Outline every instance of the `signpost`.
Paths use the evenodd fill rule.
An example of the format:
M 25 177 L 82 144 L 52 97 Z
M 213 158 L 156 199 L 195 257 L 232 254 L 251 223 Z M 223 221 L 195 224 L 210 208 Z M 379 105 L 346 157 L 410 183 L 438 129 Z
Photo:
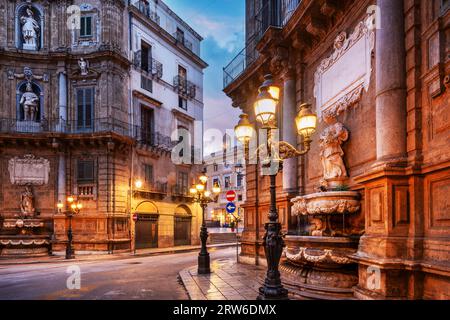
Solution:
M 233 201 L 236 199 L 236 192 L 233 190 L 231 190 L 226 193 L 226 197 L 227 201 L 229 201 L 226 206 L 226 210 L 228 214 L 229 214 L 234 218 L 234 222 L 236 227 L 236 254 L 237 262 L 239 262 L 239 241 L 238 237 L 239 229 L 239 216 L 240 215 L 236 216 L 234 214 L 236 210 L 236 206 Z
M 227 201 L 232 202 L 235 200 L 236 196 L 236 192 L 232 190 L 231 190 L 226 193 L 226 197 Z

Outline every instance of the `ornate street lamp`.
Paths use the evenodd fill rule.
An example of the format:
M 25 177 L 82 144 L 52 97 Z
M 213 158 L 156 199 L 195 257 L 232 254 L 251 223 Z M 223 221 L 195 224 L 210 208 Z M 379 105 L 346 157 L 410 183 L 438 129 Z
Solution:
M 218 185 L 214 185 L 212 189 L 214 197 L 213 198 L 210 191 L 206 190 L 206 185 L 208 178 L 206 175 L 206 169 L 203 173 L 199 178 L 199 183 L 193 185 L 190 189 L 190 193 L 194 198 L 194 202 L 199 204 L 202 209 L 202 225 L 200 230 L 201 248 L 198 258 L 198 274 L 210 274 L 210 259 L 209 254 L 207 250 L 206 244 L 208 236 L 206 225 L 205 216 L 205 211 L 208 204 L 209 203 L 217 201 L 217 197 L 221 191 L 220 187 Z
M 72 224 L 72 218 L 74 215 L 78 215 L 83 207 L 82 203 L 78 201 L 76 201 L 74 196 L 69 196 L 68 198 L 67 196 L 67 201 L 66 208 L 68 205 L 69 211 L 68 209 L 65 213 L 66 215 L 69 219 L 69 226 L 67 234 L 68 242 L 66 248 L 66 254 L 65 258 L 68 259 L 74 259 L 73 241 Z M 65 207 L 63 203 L 59 200 L 57 206 L 59 212 L 62 212 L 63 208 Z
M 300 151 L 288 143 L 283 141 L 273 141 L 271 131 L 277 129 L 275 125 L 276 107 L 278 103 L 279 95 L 279 89 L 273 83 L 271 75 L 265 77 L 265 81 L 259 90 L 259 94 L 254 105 L 256 119 L 262 123 L 264 129 L 268 130 L 268 135 L 267 152 L 271 161 L 265 161 L 263 165 L 268 166 L 274 162 L 279 162 L 278 171 L 270 174 L 270 207 L 268 216 L 269 222 L 265 224 L 265 233 L 263 242 L 268 268 L 264 285 L 260 288 L 258 300 L 284 300 L 288 299 L 288 291 L 282 286 L 279 270 L 279 265 L 284 245 L 284 241 L 281 232 L 282 226 L 278 219 L 278 212 L 276 204 L 276 176 L 282 168 L 283 160 L 306 154 L 310 150 L 311 136 L 315 131 L 317 126 L 317 115 L 312 112 L 309 104 L 301 104 L 299 113 L 295 120 L 298 132 L 303 138 L 304 149 Z M 239 141 L 247 144 L 251 137 L 248 133 L 253 130 L 252 125 L 248 121 L 248 117 L 243 115 L 240 122 L 235 128 L 235 133 Z M 268 91 L 275 92 L 273 97 Z M 277 151 L 277 154 L 273 154 L 274 147 Z M 247 121 L 242 121 L 242 119 L 247 119 Z

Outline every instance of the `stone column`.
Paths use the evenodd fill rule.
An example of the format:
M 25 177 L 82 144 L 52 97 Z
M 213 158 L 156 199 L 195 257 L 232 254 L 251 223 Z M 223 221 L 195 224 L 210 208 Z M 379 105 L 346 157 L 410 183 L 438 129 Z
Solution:
M 59 73 L 59 113 L 60 127 L 60 131 L 64 131 L 66 120 L 67 122 L 67 78 L 66 73 L 63 71 Z
M 59 153 L 58 170 L 58 201 L 60 201 L 65 204 L 66 198 L 66 167 L 65 154 L 62 152 Z
M 398 162 L 404 160 L 406 153 L 406 83 L 405 40 L 403 0 L 378 0 L 377 5 L 379 6 L 381 23 L 381 29 L 376 31 L 376 134 L 377 160 L 380 162 Z
M 294 72 L 287 72 L 282 76 L 283 82 L 282 123 L 282 140 L 287 142 L 297 148 L 297 132 L 295 123 L 296 111 L 296 84 Z M 283 191 L 290 193 L 296 193 L 298 190 L 298 158 L 292 158 L 290 159 L 286 159 L 283 164 Z

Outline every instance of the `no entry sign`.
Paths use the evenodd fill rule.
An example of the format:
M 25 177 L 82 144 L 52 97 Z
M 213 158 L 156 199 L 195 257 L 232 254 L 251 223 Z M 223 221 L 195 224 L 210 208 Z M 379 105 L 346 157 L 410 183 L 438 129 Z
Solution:
M 231 202 L 235 200 L 236 196 L 236 192 L 232 190 L 231 190 L 226 193 L 226 197 L 227 201 Z
M 132 216 L 133 220 L 134 221 L 136 222 L 138 219 L 138 215 L 137 214 L 133 214 L 133 218 Z

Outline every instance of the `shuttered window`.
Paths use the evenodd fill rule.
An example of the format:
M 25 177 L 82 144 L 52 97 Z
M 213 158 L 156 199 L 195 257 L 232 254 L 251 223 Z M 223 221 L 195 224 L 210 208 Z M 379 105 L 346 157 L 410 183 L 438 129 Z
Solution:
M 78 160 L 77 163 L 77 182 L 80 183 L 93 183 L 94 181 L 94 161 L 92 160 Z
M 77 91 L 77 108 L 76 113 L 77 129 L 88 129 L 93 127 L 94 103 L 94 88 L 78 88 Z

